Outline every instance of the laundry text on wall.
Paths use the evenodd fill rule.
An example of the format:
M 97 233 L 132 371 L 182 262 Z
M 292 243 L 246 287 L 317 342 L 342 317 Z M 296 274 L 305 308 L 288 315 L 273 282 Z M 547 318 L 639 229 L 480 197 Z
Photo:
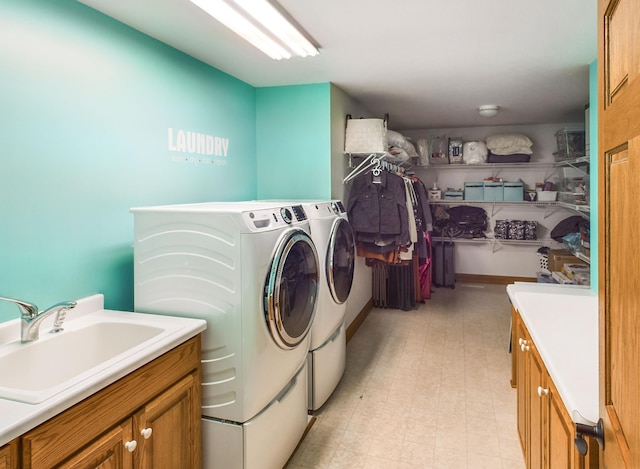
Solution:
M 168 128 L 168 147 L 169 151 L 192 154 L 227 157 L 229 146 L 229 139 L 221 137 L 179 129 Z

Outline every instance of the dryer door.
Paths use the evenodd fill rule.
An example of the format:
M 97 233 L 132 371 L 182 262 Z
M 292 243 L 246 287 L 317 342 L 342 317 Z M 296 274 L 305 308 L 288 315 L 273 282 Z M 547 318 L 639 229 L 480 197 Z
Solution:
M 284 349 L 292 349 L 304 340 L 311 327 L 315 313 L 318 293 L 319 278 L 318 257 L 314 244 L 308 234 L 300 229 L 293 228 L 285 232 L 279 239 L 265 285 L 265 317 L 272 336 L 277 345 Z
M 351 227 L 348 221 L 343 218 L 336 218 L 332 227 L 328 245 L 326 258 L 327 262 L 326 268 L 327 280 L 332 297 L 336 303 L 341 304 L 345 302 L 349 296 L 353 281 L 355 265 L 355 238 Z

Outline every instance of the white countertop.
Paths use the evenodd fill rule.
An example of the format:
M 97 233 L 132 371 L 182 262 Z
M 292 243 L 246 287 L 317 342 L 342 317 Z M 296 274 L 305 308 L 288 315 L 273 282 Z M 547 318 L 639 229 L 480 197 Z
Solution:
M 599 418 L 598 296 L 587 287 L 563 285 L 529 283 L 523 282 L 507 286 L 507 293 L 513 305 L 519 312 L 559 393 L 562 400 L 575 423 L 595 424 Z
M 155 339 L 147 341 L 144 346 L 138 347 L 130 353 L 124 353 L 113 360 L 110 366 L 89 377 L 78 382 L 38 404 L 30 404 L 7 399 L 0 399 L 0 447 L 77 403 L 195 336 L 206 329 L 206 321 L 197 319 L 181 318 L 119 311 L 103 310 L 103 295 L 95 295 L 78 301 L 78 306 L 68 312 L 65 324 L 75 321 L 110 320 L 152 325 L 163 328 L 164 332 Z M 0 323 L 0 345 L 20 340 L 20 319 Z M 41 339 L 54 318 L 44 320 L 41 328 Z

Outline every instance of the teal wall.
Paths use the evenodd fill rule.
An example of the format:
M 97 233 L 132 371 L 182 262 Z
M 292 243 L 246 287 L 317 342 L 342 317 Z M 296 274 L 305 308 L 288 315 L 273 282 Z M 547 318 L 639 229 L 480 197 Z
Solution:
M 597 61 L 590 63 L 590 68 L 589 113 L 590 151 L 590 234 L 591 283 L 591 289 L 596 292 L 598 291 L 598 245 L 599 240 L 598 233 L 598 110 L 599 106 L 598 97 L 598 80 Z
M 251 199 L 257 197 L 256 144 L 256 89 L 72 0 L 1 0 L 0 5 L 0 111 L 0 295 L 32 301 L 42 308 L 55 302 L 103 292 L 107 308 L 129 310 L 133 307 L 132 274 L 133 206 L 215 200 Z M 199 133 L 203 141 L 228 142 L 227 155 L 216 154 L 215 147 L 190 148 L 180 131 Z M 16 307 L 0 301 L 0 320 L 18 317 Z M 319 151 L 308 141 L 306 147 L 314 155 Z M 299 128 L 291 128 L 292 133 L 302 133 Z M 291 141 L 282 140 L 281 149 Z M 316 120 L 317 109 L 310 114 Z
M 331 122 L 330 107 L 331 83 L 319 84 L 260 88 L 256 90 L 257 96 L 257 146 L 258 198 L 263 199 L 285 198 L 308 199 L 331 199 Z

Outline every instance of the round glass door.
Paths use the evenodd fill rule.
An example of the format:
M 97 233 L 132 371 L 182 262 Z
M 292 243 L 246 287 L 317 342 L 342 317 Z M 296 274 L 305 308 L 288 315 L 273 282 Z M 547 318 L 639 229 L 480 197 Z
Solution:
M 342 218 L 336 218 L 331 230 L 330 239 L 327 254 L 327 278 L 330 291 L 335 302 L 341 304 L 345 302 L 349 296 L 353 281 L 355 265 L 355 240 L 352 229 L 348 221 Z
M 265 317 L 272 336 L 276 343 L 283 349 L 292 349 L 305 339 L 311 327 L 315 313 L 318 293 L 319 277 L 318 258 L 314 244 L 308 234 L 300 229 L 291 229 L 283 234 L 278 243 L 265 286 Z

